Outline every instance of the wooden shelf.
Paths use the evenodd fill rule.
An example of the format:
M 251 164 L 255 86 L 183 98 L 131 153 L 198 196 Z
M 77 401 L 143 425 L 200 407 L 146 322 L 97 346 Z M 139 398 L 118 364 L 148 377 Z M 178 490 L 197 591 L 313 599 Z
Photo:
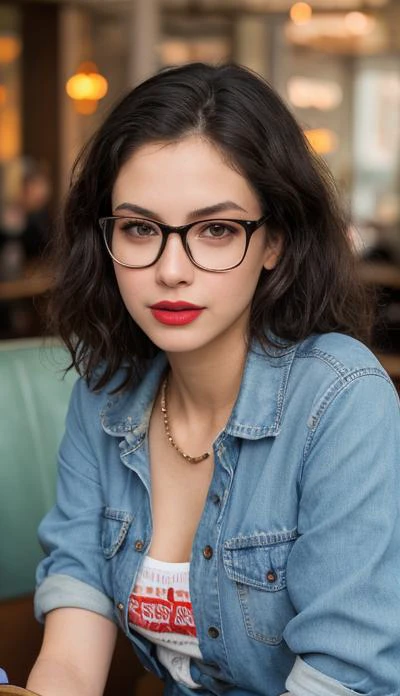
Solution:
M 45 292 L 51 287 L 52 281 L 50 270 L 42 265 L 37 263 L 33 266 L 27 266 L 23 274 L 20 278 L 13 280 L 0 282 L 0 300 L 8 301 L 36 296 Z
M 400 354 L 389 354 L 375 353 L 377 358 L 388 373 L 393 379 L 400 379 Z
M 387 287 L 392 287 L 398 289 L 400 288 L 400 267 L 391 264 L 379 262 L 371 262 L 361 261 L 359 264 L 359 268 L 361 277 L 364 282 L 371 285 L 377 285 Z

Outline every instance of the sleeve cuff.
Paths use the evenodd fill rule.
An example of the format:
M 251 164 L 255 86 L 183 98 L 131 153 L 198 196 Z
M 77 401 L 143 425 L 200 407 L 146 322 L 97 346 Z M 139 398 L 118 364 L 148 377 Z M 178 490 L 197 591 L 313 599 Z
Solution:
M 296 696 L 359 696 L 358 692 L 353 691 L 334 679 L 323 674 L 319 671 L 309 665 L 299 657 L 297 657 L 294 666 L 287 679 L 285 685 L 291 695 Z
M 43 623 L 45 614 L 54 609 L 69 607 L 85 609 L 102 615 L 115 622 L 115 618 L 113 604 L 109 597 L 108 597 L 94 587 L 71 576 L 60 574 L 55 574 L 47 577 L 36 590 L 34 600 L 34 607 L 36 619 Z

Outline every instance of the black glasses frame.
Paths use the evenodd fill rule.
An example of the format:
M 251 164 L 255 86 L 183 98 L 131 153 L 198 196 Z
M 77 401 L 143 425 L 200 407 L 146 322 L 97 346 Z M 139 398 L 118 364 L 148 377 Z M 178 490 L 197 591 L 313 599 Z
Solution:
M 206 271 L 219 273 L 231 270 L 239 266 L 243 261 L 247 253 L 251 238 L 255 231 L 261 227 L 268 219 L 270 215 L 264 215 L 257 220 L 227 219 L 229 218 L 199 220 L 182 226 L 172 226 L 147 218 L 140 218 L 125 216 L 110 216 L 100 218 L 98 222 L 102 231 L 107 250 L 114 261 L 123 267 L 140 269 L 150 267 L 156 263 L 160 258 L 165 248 L 170 234 L 179 234 L 185 251 L 188 257 L 194 266 Z M 238 224 L 243 228 L 246 234 L 246 242 L 242 258 L 238 263 L 223 269 L 209 269 L 196 262 L 192 255 L 187 240 L 187 236 L 190 229 L 195 225 L 208 222 L 211 223 L 226 222 L 230 222 Z M 138 220 L 155 224 L 160 228 L 163 237 L 159 251 L 155 259 L 149 264 L 140 266 L 123 263 L 114 256 L 109 245 L 107 238 L 107 223 L 121 219 L 127 219 Z

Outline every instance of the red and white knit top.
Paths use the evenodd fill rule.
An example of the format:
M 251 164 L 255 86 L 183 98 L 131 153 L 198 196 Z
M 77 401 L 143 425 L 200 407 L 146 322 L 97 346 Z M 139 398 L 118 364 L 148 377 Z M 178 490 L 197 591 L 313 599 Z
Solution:
M 189 589 L 189 579 L 190 563 L 168 563 L 146 556 L 139 571 L 129 603 L 129 622 L 131 627 L 157 645 L 157 655 L 160 661 L 168 670 L 176 681 L 182 683 L 191 688 L 201 688 L 192 679 L 190 673 L 190 658 L 201 658 L 193 615 Z

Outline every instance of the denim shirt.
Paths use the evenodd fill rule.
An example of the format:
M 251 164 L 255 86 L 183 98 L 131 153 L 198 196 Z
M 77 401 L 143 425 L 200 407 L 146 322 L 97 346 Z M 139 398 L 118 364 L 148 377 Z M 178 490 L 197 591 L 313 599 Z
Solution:
M 202 686 L 197 694 L 227 694 L 231 696 L 278 696 L 286 691 L 295 696 L 346 696 L 355 692 L 372 696 L 400 696 L 400 426 L 399 401 L 391 381 L 372 353 L 356 340 L 337 333 L 312 336 L 297 344 L 264 351 L 254 343 L 248 353 L 239 394 L 226 426 L 214 443 L 215 469 L 193 544 L 190 571 L 190 590 L 202 661 L 191 660 L 191 677 Z M 121 373 L 100 393 L 91 392 L 82 379 L 76 383 L 70 403 L 65 434 L 60 448 L 57 503 L 40 524 L 39 536 L 47 555 L 38 568 L 35 601 L 37 618 L 57 607 L 79 607 L 98 612 L 116 622 L 129 637 L 144 666 L 166 679 L 165 695 L 174 696 L 197 693 L 173 681 L 157 659 L 155 647 L 128 627 L 128 601 L 140 565 L 152 538 L 151 487 L 147 433 L 152 406 L 167 363 L 165 354 L 159 353 L 138 385 L 116 396 L 109 393 L 121 379 Z

